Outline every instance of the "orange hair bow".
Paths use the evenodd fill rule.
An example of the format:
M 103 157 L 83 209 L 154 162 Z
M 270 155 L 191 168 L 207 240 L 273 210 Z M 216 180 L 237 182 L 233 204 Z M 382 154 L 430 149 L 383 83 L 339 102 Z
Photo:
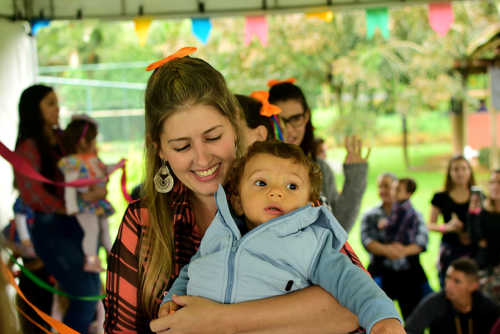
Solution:
M 183 47 L 171 55 L 168 56 L 158 61 L 154 62 L 147 67 L 145 71 L 150 71 L 162 66 L 166 63 L 170 61 L 178 58 L 182 58 L 191 54 L 195 52 L 198 49 L 195 47 Z
M 278 106 L 271 104 L 268 100 L 269 96 L 269 92 L 265 91 L 255 91 L 250 94 L 250 96 L 256 99 L 261 102 L 262 106 L 260 111 L 260 115 L 268 117 L 279 114 L 281 110 Z
M 287 78 L 289 79 L 280 80 L 274 79 L 270 80 L 267 82 L 267 86 L 270 88 L 275 85 L 285 83 L 290 83 L 292 84 L 296 82 L 296 79 L 294 78 Z

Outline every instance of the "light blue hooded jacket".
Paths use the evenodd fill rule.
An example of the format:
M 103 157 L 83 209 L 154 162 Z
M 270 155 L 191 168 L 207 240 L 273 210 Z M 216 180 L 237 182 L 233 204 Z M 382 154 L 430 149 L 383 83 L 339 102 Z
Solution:
M 376 284 L 367 273 L 353 263 L 346 255 L 339 252 L 347 239 L 347 234 L 328 209 L 322 206 L 316 207 L 306 206 L 258 226 L 242 236 L 239 228 L 244 222 L 232 216 L 228 204 L 224 190 L 220 185 L 216 195 L 218 210 L 216 216 L 207 230 L 202 240 L 198 251 L 180 273 L 163 302 L 170 301 L 173 294 L 182 295 L 200 296 L 222 303 L 235 303 L 281 295 L 313 285 L 318 285 L 326 290 L 358 317 L 360 325 L 370 332 L 371 328 L 377 321 L 387 318 L 396 318 L 401 321 L 393 303 Z

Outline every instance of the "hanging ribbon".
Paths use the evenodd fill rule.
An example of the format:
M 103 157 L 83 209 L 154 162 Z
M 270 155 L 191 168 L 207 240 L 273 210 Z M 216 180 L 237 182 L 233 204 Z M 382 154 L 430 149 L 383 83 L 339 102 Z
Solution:
M 7 282 L 11 284 L 15 289 L 20 297 L 46 322 L 60 333 L 63 334 L 79 334 L 78 332 L 69 327 L 63 323 L 51 317 L 42 311 L 30 302 L 25 296 L 15 281 L 14 277 L 10 271 L 2 261 L 0 261 L 2 264 L 2 271 L 5 278 Z
M 108 181 L 109 175 L 106 178 L 78 179 L 70 182 L 55 182 L 45 177 L 33 168 L 25 158 L 9 150 L 0 140 L 0 155 L 12 165 L 15 171 L 31 179 L 41 182 L 50 184 L 61 187 L 85 187 Z M 122 169 L 121 187 L 124 198 L 129 202 L 132 200 L 126 189 L 126 181 L 125 160 L 124 158 L 110 168 L 109 173 L 110 174 L 118 169 Z
M 207 44 L 208 40 L 212 26 L 209 18 L 192 18 L 192 31 L 196 38 L 197 37 L 203 44 Z
M 453 11 L 451 3 L 447 2 L 442 3 L 430 3 L 429 6 L 428 13 L 429 23 L 432 29 L 441 37 L 445 36 L 450 29 L 454 19 Z
M 262 46 L 266 46 L 268 41 L 268 26 L 267 21 L 265 16 L 247 16 L 245 24 L 245 45 L 248 46 L 252 39 L 253 35 L 256 35 L 260 42 Z
M 139 41 L 139 45 L 144 46 L 146 43 L 152 20 L 150 17 L 146 17 L 140 16 L 139 17 L 135 17 L 133 20 L 134 24 L 134 29 Z
M 382 35 L 385 39 L 389 39 L 388 16 L 388 10 L 385 6 L 384 8 L 380 8 L 366 9 L 366 20 L 367 36 L 370 40 L 373 38 L 375 31 L 378 26 Z
M 28 269 L 19 263 L 16 258 L 9 254 L 10 261 L 17 265 L 20 269 L 25 275 L 27 277 L 35 284 L 41 288 L 54 294 L 64 296 L 70 299 L 88 301 L 93 301 L 100 300 L 105 298 L 105 294 L 96 296 L 74 296 L 62 291 L 55 288 L 44 281 L 37 276 Z

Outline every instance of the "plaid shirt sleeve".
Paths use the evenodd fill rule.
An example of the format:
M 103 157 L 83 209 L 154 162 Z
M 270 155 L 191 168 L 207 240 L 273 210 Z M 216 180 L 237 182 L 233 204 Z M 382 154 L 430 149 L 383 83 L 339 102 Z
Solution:
M 138 286 L 140 282 L 139 271 L 139 257 L 140 243 L 143 226 L 147 214 L 146 209 L 140 208 L 139 202 L 134 202 L 128 208 L 124 216 L 118 232 L 117 238 L 108 257 L 108 264 L 106 286 L 106 296 L 104 303 L 106 310 L 106 315 L 104 327 L 106 333 L 150 333 L 149 326 L 150 319 L 140 316 L 138 301 L 139 299 Z
M 62 198 L 59 198 L 50 193 L 44 188 L 42 183 L 26 177 L 18 172 L 14 171 L 16 185 L 24 202 L 34 211 L 49 212 L 64 211 L 64 203 Z M 16 153 L 25 158 L 31 165 L 34 169 L 40 172 L 41 166 L 41 161 L 39 153 L 33 140 L 27 139 L 16 148 Z

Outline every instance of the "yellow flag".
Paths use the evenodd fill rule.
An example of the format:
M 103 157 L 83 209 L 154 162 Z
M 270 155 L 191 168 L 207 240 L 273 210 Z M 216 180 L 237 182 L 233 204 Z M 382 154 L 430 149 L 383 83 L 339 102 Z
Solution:
M 136 17 L 133 19 L 135 32 L 136 32 L 139 42 L 140 46 L 144 46 L 147 40 L 148 33 L 152 22 L 152 19 L 149 17 L 139 16 L 141 17 Z
M 306 17 L 309 18 L 315 18 L 320 19 L 326 22 L 331 22 L 333 19 L 333 12 L 331 11 L 327 11 L 323 12 L 316 12 L 306 13 Z

